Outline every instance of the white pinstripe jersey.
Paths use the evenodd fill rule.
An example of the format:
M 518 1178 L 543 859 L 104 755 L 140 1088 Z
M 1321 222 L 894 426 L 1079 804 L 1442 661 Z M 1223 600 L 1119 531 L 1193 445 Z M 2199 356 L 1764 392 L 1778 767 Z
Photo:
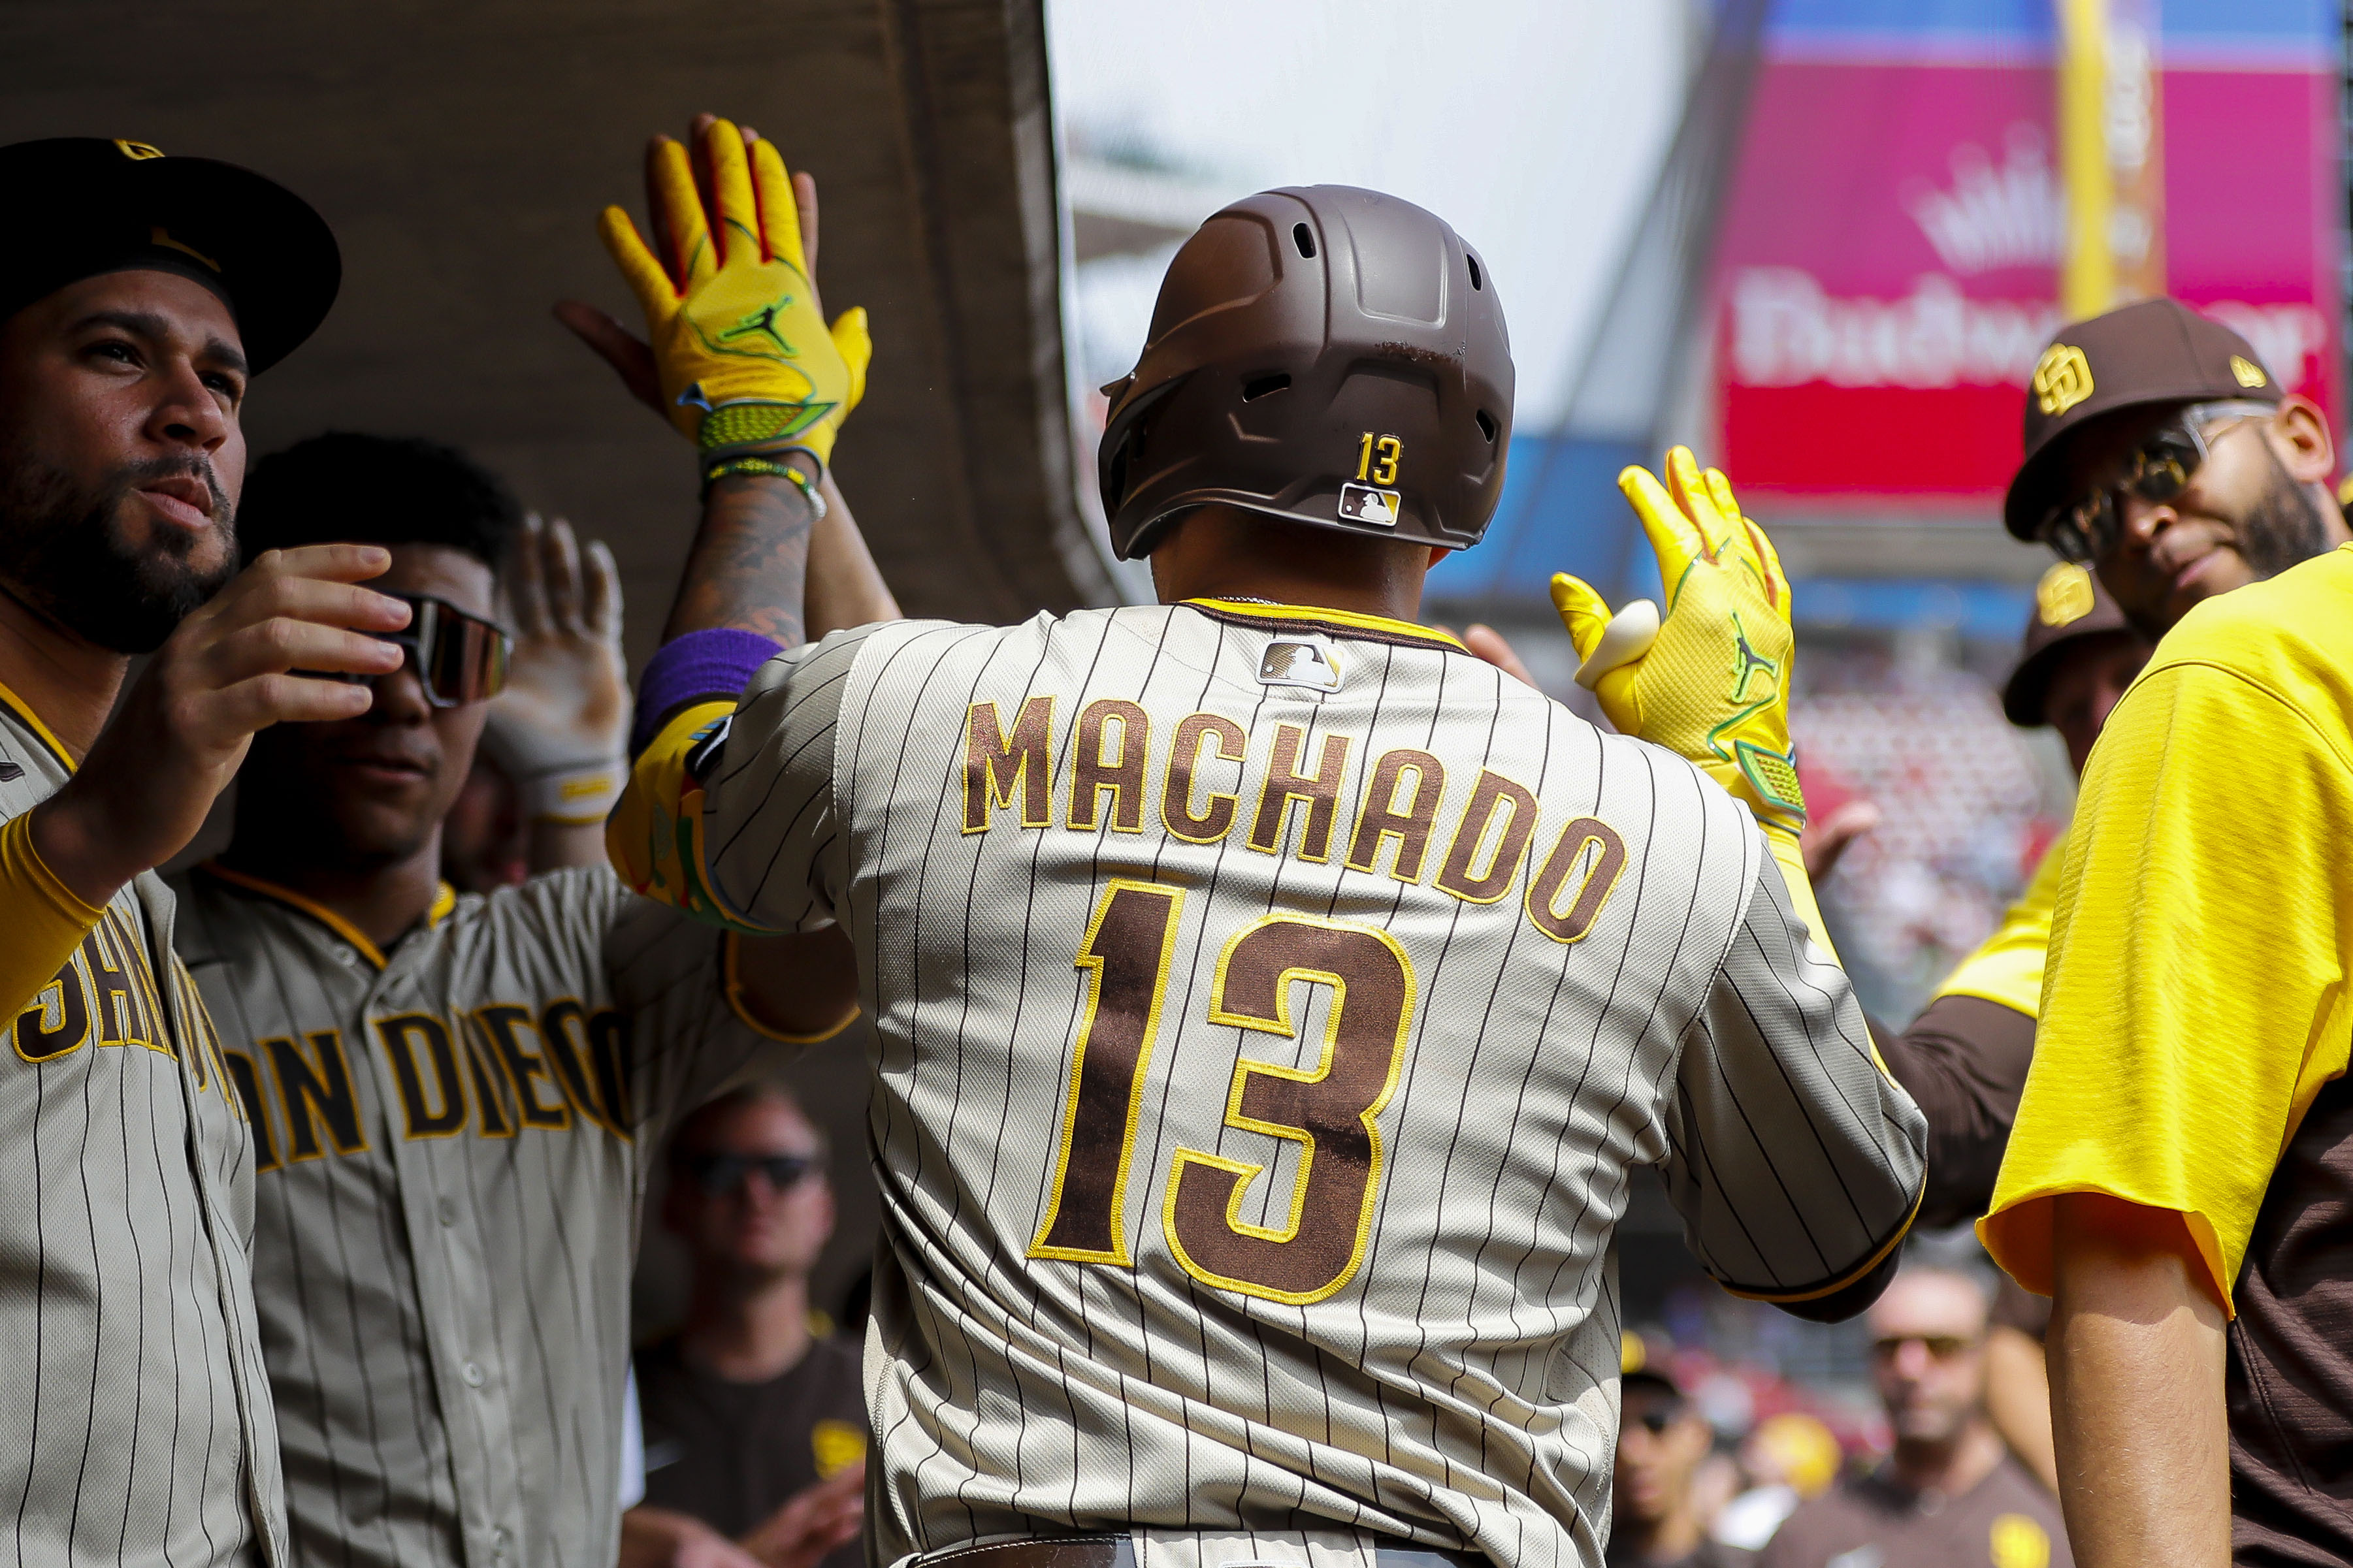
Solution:
M 1601 1561 L 1613 1445 L 1620 1321 L 1606 1253 L 1634 1164 L 1662 1164 L 1701 1260 L 1731 1287 L 1783 1300 L 1825 1294 L 1876 1262 L 1901 1235 L 1921 1184 L 1921 1118 L 1877 1068 L 1845 976 L 1808 946 L 1759 835 L 1741 807 L 1679 758 L 1598 730 L 1424 629 L 1364 617 L 1226 602 L 1079 613 L 1006 629 L 906 622 L 839 636 L 768 664 L 728 726 L 696 745 L 703 888 L 724 913 L 758 927 L 847 926 L 880 1043 L 871 1126 L 890 1255 L 879 1276 L 867 1375 L 881 1453 L 869 1507 L 877 1563 L 994 1535 L 1136 1527 L 1155 1560 L 1187 1563 L 1215 1551 L 1298 1560 L 1299 1544 L 1368 1532 L 1480 1550 L 1515 1568 Z
M 145 872 L 118 894 L 69 964 L 8 1026 L 10 1085 L 0 1104 L 0 1562 L 28 1564 L 166 1563 L 182 1568 L 285 1561 L 279 1447 L 251 1297 L 252 1151 L 241 1107 L 227 1086 L 203 1004 L 172 952 L 175 902 L 160 878 Z M 0 818 L 18 815 L 55 793 L 71 772 L 63 750 L 12 693 L 0 689 Z
M 721 938 L 630 894 L 605 867 L 551 874 L 487 897 L 445 895 L 425 924 L 384 953 L 332 913 L 272 885 L 213 866 L 180 879 L 180 950 L 212 1009 L 229 1073 L 251 1108 L 256 1146 L 254 1286 L 282 1441 L 294 1561 L 339 1568 L 610 1568 L 616 1548 L 622 1390 L 629 1345 L 628 1287 L 649 1160 L 669 1121 L 752 1062 L 760 1041 L 729 1012 L 719 977 Z

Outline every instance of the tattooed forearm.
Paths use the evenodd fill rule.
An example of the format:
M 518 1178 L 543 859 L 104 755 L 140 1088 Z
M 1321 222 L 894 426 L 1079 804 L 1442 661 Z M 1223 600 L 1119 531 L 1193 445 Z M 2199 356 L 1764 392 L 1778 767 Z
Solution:
M 791 648 L 806 640 L 804 598 L 814 513 L 799 488 L 786 479 L 745 476 L 726 478 L 712 485 L 705 500 L 702 520 L 663 635 L 666 642 L 689 631 L 732 628 L 753 631 Z

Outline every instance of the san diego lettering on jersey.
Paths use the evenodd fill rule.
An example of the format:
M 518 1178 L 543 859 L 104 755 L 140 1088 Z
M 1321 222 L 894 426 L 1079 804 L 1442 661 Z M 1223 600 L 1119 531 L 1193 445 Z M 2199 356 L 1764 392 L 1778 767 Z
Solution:
M 1147 710 L 1133 700 L 1104 696 L 1084 705 L 1066 746 L 1053 743 L 1058 697 L 1031 694 L 1015 705 L 976 700 L 967 710 L 963 739 L 963 833 L 984 833 L 1001 821 L 1036 831 L 1059 826 L 1068 831 L 1142 834 L 1150 816 L 1173 837 L 1196 845 L 1221 844 L 1243 823 L 1248 848 L 1323 865 L 1341 847 L 1346 869 L 1434 887 L 1467 903 L 1497 903 L 1517 885 L 1539 823 L 1538 797 L 1527 785 L 1486 767 L 1450 793 L 1446 764 L 1430 751 L 1397 745 L 1378 752 L 1360 793 L 1345 793 L 1352 756 L 1365 751 L 1360 736 L 1328 731 L 1312 742 L 1303 724 L 1277 721 L 1255 737 L 1230 716 L 1195 710 L 1177 721 L 1159 744 Z M 1525 891 L 1525 916 L 1539 931 L 1565 944 L 1588 935 L 1626 865 L 1626 842 L 1607 822 L 1586 815 L 1570 819 L 1554 835 Z M 1003 706 L 1016 706 L 1009 731 L 1001 715 Z M 1057 777 L 1056 757 L 1070 758 Z
M 626 1142 L 633 1137 L 627 1081 L 629 1067 L 628 1019 L 611 1007 L 591 1010 L 575 997 L 561 997 L 543 1008 L 504 1000 L 445 1017 L 416 1010 L 367 1018 L 363 1031 L 382 1053 L 396 1090 L 400 1134 L 409 1140 L 451 1137 L 471 1125 L 481 1139 L 511 1138 L 525 1128 L 551 1131 L 599 1129 Z M 257 1037 L 250 1052 L 226 1047 L 221 1054 L 254 1127 L 257 1172 L 266 1173 L 325 1153 L 361 1154 L 370 1147 L 355 1071 L 341 1028 Z

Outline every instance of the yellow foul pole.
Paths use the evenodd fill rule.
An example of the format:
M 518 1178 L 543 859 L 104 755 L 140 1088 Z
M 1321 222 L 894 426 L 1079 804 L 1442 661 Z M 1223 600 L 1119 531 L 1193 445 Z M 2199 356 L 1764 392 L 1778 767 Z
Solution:
M 2062 267 L 2061 302 L 2067 319 L 2079 320 L 2104 312 L 2116 300 L 2116 268 L 2110 237 L 2116 194 L 2105 126 L 2107 66 L 2107 0 L 2057 0 L 2060 50 L 2058 70 L 2061 168 L 2066 201 L 2066 245 Z

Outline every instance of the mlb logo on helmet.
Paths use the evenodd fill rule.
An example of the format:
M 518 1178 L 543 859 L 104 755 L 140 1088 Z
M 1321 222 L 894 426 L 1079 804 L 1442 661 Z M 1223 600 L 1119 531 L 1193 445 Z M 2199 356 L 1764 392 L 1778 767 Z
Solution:
M 1398 518 L 1399 496 L 1398 491 L 1351 482 L 1342 485 L 1338 506 L 1338 515 L 1343 520 L 1395 528 Z

